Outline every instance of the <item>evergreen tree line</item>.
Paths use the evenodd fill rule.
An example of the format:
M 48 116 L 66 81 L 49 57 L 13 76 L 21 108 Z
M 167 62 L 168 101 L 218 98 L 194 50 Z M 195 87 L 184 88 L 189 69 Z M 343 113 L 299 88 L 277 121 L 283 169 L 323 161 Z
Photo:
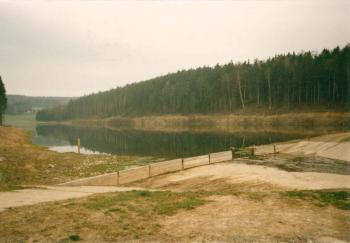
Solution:
M 2 126 L 3 122 L 3 116 L 5 112 L 7 106 L 7 102 L 6 91 L 5 86 L 2 80 L 1 76 L 0 75 L 0 126 Z
M 230 63 L 213 67 L 203 67 L 169 74 L 149 80 L 120 87 L 104 92 L 89 95 L 70 101 L 67 105 L 43 110 L 37 113 L 37 120 L 59 120 L 98 117 L 123 116 L 133 116 L 171 114 L 213 113 L 258 111 L 271 112 L 285 112 L 290 110 L 311 109 L 328 109 L 347 110 L 350 105 L 350 44 L 343 48 L 337 47 L 332 50 L 324 49 L 321 53 L 303 52 L 298 54 L 290 53 L 276 56 L 264 61 L 255 60 L 254 62 Z

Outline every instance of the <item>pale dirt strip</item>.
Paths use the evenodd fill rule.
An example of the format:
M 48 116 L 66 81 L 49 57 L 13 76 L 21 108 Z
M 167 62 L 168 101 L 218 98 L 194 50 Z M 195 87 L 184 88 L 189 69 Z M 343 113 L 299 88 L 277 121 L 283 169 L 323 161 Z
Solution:
M 308 140 L 304 140 L 291 142 L 287 142 L 276 144 L 276 152 L 303 156 L 304 155 L 314 155 L 322 157 L 341 160 L 350 162 L 350 131 L 345 133 L 340 133 L 327 135 L 311 138 Z M 268 145 L 257 146 L 255 154 L 259 155 L 273 153 L 274 151 L 273 145 Z
M 11 207 L 16 207 L 46 202 L 62 200 L 89 196 L 93 194 L 99 193 L 114 192 L 118 192 L 136 190 L 145 190 L 145 189 L 133 187 L 124 187 L 102 186 L 81 186 L 73 187 L 51 186 L 44 186 L 36 188 L 4 192 L 0 192 L 0 211 L 3 211 Z
M 350 188 L 350 175 L 342 175 L 331 173 L 303 172 L 290 172 L 281 170 L 277 168 L 260 165 L 246 165 L 244 160 L 235 160 L 235 162 L 230 162 L 198 167 L 187 170 L 152 178 L 152 188 L 159 188 L 176 183 L 181 185 L 186 188 L 187 181 L 198 179 L 213 181 L 217 179 L 225 179 L 227 183 L 233 184 L 245 184 L 249 185 L 250 183 L 263 184 L 268 184 L 276 186 L 285 190 L 316 190 L 325 189 Z

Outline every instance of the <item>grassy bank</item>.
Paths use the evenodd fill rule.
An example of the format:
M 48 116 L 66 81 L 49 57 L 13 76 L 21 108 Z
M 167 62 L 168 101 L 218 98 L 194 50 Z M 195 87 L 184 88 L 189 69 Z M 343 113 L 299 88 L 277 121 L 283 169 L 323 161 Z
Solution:
M 305 133 L 307 128 L 312 128 L 313 131 L 317 130 L 324 131 L 346 130 L 350 129 L 350 113 L 321 112 L 317 113 L 293 113 L 274 115 L 266 115 L 262 114 L 256 115 L 234 114 L 191 115 L 189 116 L 179 115 L 149 116 L 145 117 L 117 117 L 83 120 L 75 120 L 71 123 L 86 125 L 106 126 L 111 128 L 126 127 L 143 130 L 174 131 L 204 131 L 208 130 L 227 131 L 261 130 L 268 131 L 279 131 L 283 130 L 288 131 L 301 132 Z
M 73 179 L 117 171 L 123 169 L 128 166 L 135 165 L 141 165 L 149 162 L 150 158 L 133 157 L 129 156 L 91 155 L 87 155 L 72 153 L 59 153 L 47 150 L 46 148 L 32 144 L 28 133 L 21 129 L 10 127 L 0 127 L 0 190 L 7 190 L 15 188 L 22 185 L 27 185 L 40 184 L 45 185 L 61 183 Z
M 87 241 L 112 241 L 135 240 L 140 238 L 144 239 L 160 239 L 160 227 L 158 220 L 163 217 L 176 214 L 180 210 L 190 210 L 207 202 L 200 193 L 179 193 L 163 191 L 158 192 L 138 191 L 130 191 L 132 192 L 109 193 L 81 199 L 67 200 L 63 202 L 51 203 L 46 203 L 40 207 L 36 206 L 23 207 L 0 213 L 1 220 L 0 225 L 1 236 L 0 241 L 26 241 L 31 240 L 61 242 L 66 242 L 75 238 Z

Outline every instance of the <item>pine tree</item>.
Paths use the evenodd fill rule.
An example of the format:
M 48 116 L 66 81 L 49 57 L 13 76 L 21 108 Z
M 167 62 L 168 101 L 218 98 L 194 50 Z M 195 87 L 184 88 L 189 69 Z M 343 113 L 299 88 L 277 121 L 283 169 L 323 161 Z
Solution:
M 3 115 L 5 112 L 7 105 L 6 91 L 5 88 L 4 83 L 3 83 L 0 75 L 0 126 L 2 126 L 3 122 Z

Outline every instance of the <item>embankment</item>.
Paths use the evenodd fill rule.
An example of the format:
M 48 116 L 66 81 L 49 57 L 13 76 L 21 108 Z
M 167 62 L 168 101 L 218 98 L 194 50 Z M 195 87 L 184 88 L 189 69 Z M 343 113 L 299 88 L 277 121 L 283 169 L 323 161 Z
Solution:
M 350 132 L 343 133 L 339 133 L 326 135 L 307 139 L 307 140 L 294 141 L 281 143 L 274 145 L 262 145 L 256 148 L 256 154 L 266 154 L 275 152 L 285 154 L 290 154 L 300 156 L 307 156 L 311 155 L 350 162 Z
M 292 131 L 300 130 L 307 133 L 309 128 L 316 128 L 320 130 L 331 132 L 333 131 L 346 130 L 350 130 L 350 112 L 341 113 L 323 112 L 318 113 L 291 113 L 275 115 L 266 115 L 262 114 L 258 115 L 230 114 L 191 115 L 187 116 L 183 115 L 143 116 L 145 117 L 116 117 L 81 120 L 74 120 L 70 122 L 79 125 L 87 125 L 102 126 L 112 128 L 126 127 L 141 130 L 164 131 L 192 131 L 215 130 L 219 131 L 242 130 L 262 130 L 269 131 L 280 130 Z

